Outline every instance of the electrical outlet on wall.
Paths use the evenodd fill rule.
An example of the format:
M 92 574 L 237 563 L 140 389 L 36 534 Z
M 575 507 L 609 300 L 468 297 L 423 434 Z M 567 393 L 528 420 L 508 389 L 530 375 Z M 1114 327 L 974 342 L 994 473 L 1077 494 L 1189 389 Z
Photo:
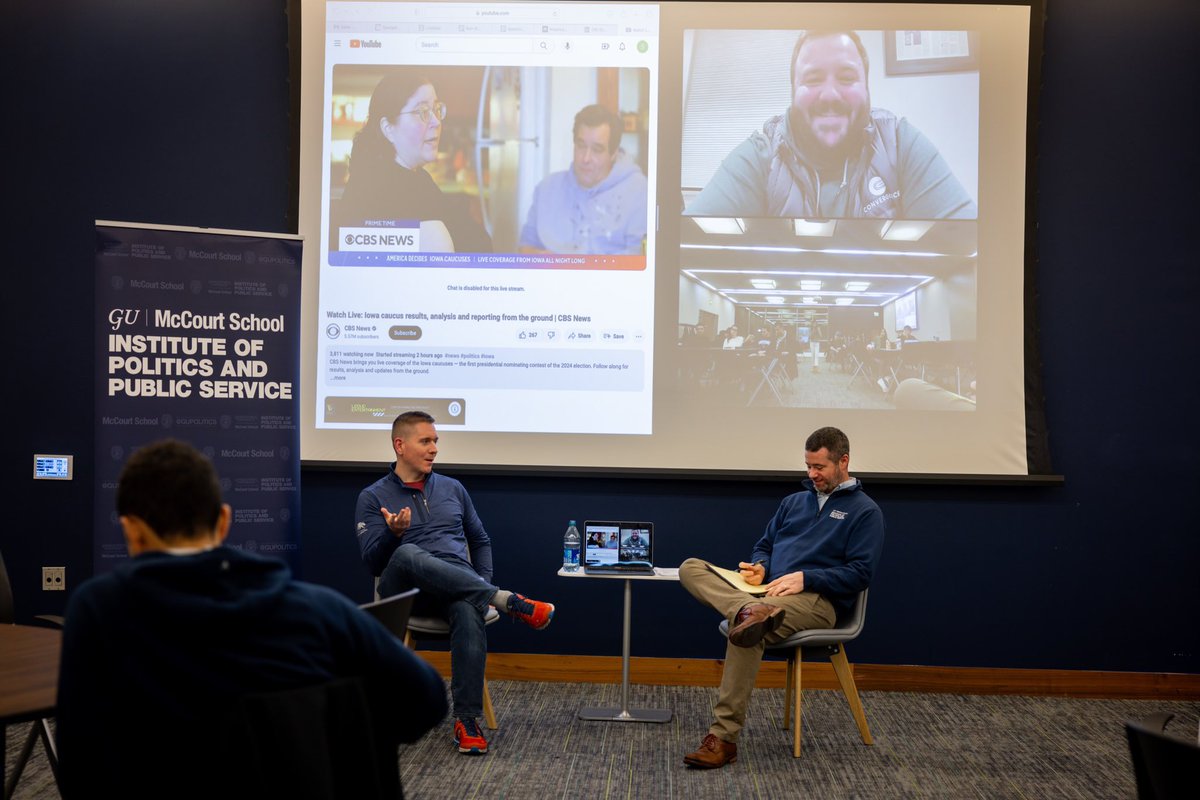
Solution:
M 42 580 L 43 590 L 49 591 L 54 590 L 65 590 L 65 567 L 62 566 L 54 567 L 43 567 L 43 576 Z

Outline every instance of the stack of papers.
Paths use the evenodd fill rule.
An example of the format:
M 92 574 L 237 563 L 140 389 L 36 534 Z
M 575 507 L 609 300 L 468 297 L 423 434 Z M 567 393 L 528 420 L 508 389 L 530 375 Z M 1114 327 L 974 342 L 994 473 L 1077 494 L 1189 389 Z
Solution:
M 760 585 L 752 585 L 746 582 L 739 571 L 726 569 L 709 564 L 707 564 L 708 569 L 723 579 L 733 587 L 750 595 L 757 597 L 762 597 L 766 595 L 766 590 L 764 586 Z

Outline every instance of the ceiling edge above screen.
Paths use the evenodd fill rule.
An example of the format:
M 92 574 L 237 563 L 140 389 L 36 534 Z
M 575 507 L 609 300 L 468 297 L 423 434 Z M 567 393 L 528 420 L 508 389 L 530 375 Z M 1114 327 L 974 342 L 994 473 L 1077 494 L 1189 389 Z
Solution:
M 1042 5 L 738 3 L 588 4 L 329 3 L 301 0 L 300 230 L 305 236 L 301 447 L 305 463 L 377 463 L 391 459 L 387 428 L 400 410 L 425 409 L 437 419 L 443 461 L 468 469 L 787 474 L 803 470 L 803 440 L 816 427 L 835 424 L 851 438 L 855 472 L 903 476 L 1018 476 L 1048 470 L 1040 387 L 1027 329 L 1033 266 L 1029 111 L 1040 57 Z M 717 190 L 746 169 L 763 171 L 762 205 Z M 827 67 L 839 47 L 861 62 L 862 101 L 854 101 L 853 78 Z M 819 95 L 821 80 L 839 87 L 819 114 L 794 97 L 794 65 L 804 74 L 800 94 Z M 752 155 L 781 144 L 799 160 L 792 168 Z M 812 38 L 791 58 L 804 27 L 855 34 Z M 941 177 L 915 190 L 916 158 Z M 863 159 L 867 139 L 892 154 L 889 159 Z M 901 297 L 915 331 L 896 324 L 895 304 Z M 355 139 L 388 147 L 379 161 Z

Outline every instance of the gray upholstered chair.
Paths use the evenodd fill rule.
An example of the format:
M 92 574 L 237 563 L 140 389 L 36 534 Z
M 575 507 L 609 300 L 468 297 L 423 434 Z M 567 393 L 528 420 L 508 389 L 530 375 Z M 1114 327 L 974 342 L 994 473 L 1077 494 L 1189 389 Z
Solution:
M 804 657 L 829 657 L 839 684 L 848 702 L 864 744 L 873 745 L 872 739 L 850 665 L 845 652 L 844 643 L 856 638 L 861 632 L 864 625 L 868 590 L 864 589 L 858 596 L 852 609 L 834 628 L 802 630 L 777 643 L 767 645 L 767 651 L 787 651 L 786 687 L 784 713 L 784 728 L 788 727 L 793 717 L 793 756 L 801 756 L 801 669 Z M 728 621 L 722 621 L 719 627 L 723 636 L 728 636 Z

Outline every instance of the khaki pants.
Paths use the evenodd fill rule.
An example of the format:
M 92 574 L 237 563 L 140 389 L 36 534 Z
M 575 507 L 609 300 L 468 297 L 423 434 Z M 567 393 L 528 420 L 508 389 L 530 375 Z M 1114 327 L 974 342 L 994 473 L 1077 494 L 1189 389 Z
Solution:
M 778 628 L 753 647 L 740 647 L 728 642 L 717 703 L 714 708 L 715 720 L 709 731 L 724 741 L 735 743 L 744 724 L 746 712 L 766 644 L 781 641 L 799 630 L 833 627 L 836 621 L 836 613 L 831 603 L 819 594 L 807 591 L 797 595 L 754 598 L 734 588 L 706 567 L 707 562 L 694 558 L 686 560 L 680 567 L 679 576 L 684 588 L 698 600 L 724 616 L 731 626 L 738 611 L 748 603 L 762 603 L 785 609 L 784 620 Z

